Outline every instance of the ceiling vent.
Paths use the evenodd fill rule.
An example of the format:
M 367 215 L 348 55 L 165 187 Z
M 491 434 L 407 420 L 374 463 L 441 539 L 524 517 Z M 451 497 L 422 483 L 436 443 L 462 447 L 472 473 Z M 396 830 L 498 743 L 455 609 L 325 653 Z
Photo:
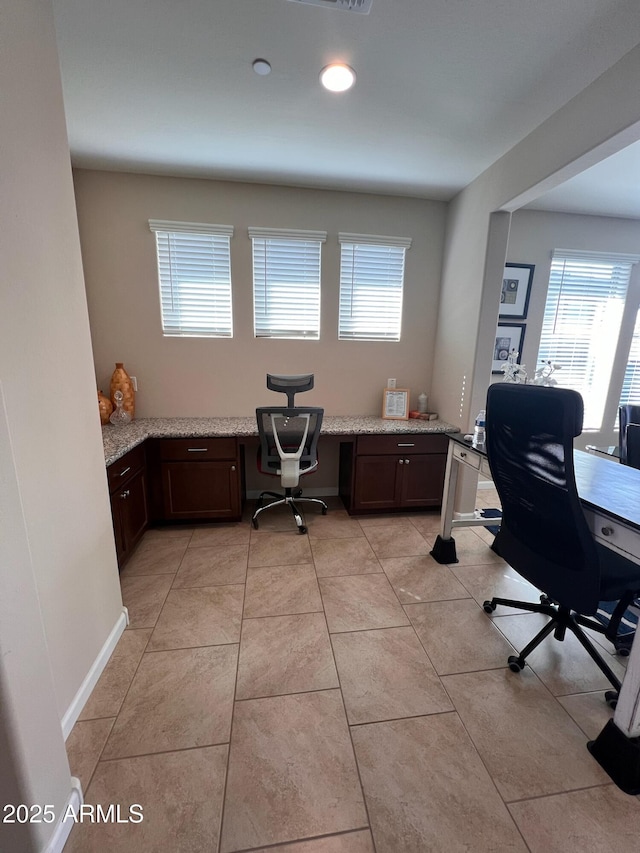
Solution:
M 369 14 L 373 0 L 290 0 L 290 2 L 302 3 L 317 6 L 321 6 L 326 8 L 341 9 L 347 11 L 365 14 Z

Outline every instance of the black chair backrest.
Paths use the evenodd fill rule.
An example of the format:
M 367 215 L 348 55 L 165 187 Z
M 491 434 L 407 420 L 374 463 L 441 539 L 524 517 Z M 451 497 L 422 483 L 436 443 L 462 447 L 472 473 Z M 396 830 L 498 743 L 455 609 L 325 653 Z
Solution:
M 260 442 L 261 457 L 260 462 L 263 471 L 272 470 L 275 474 L 280 467 L 281 460 L 274 435 L 272 415 L 276 416 L 276 427 L 281 446 L 285 452 L 295 452 L 300 446 L 306 426 L 306 415 L 309 415 L 308 429 L 299 465 L 301 473 L 317 464 L 317 446 L 325 409 L 316 407 L 280 407 L 270 406 L 256 408 L 256 413 Z
M 626 465 L 640 469 L 640 424 L 631 423 L 626 426 Z
M 620 458 L 623 463 L 627 465 L 627 425 L 631 423 L 636 424 L 640 424 L 640 405 L 631 404 L 619 405 L 619 438 Z
M 573 438 L 582 432 L 583 402 L 580 394 L 570 389 L 502 383 L 490 386 L 487 397 L 486 418 L 486 446 L 491 473 L 502 504 L 502 521 L 496 544 L 499 553 L 517 572 L 558 603 L 585 614 L 593 614 L 597 609 L 600 585 L 600 570 L 596 547 L 581 506 L 575 481 L 573 454 Z

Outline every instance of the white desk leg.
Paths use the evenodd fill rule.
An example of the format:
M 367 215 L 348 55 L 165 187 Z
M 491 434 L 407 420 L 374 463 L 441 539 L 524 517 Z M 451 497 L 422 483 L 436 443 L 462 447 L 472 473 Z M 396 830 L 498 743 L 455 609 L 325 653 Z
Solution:
M 459 464 L 453 453 L 453 442 L 449 441 L 441 511 L 441 528 L 430 554 L 438 563 L 445 564 L 458 563 L 455 542 L 451 536 L 455 497 L 458 474 Z
M 588 744 L 588 749 L 617 785 L 628 794 L 635 795 L 640 794 L 640 643 L 636 632 L 627 667 L 619 695 L 614 718 L 607 723 L 596 739 Z

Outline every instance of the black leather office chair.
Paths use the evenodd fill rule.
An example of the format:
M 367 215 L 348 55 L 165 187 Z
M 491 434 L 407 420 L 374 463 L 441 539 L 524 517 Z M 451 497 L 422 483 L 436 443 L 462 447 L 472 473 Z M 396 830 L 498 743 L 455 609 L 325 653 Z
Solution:
M 620 459 L 623 464 L 627 464 L 627 424 L 640 424 L 640 405 L 630 404 L 620 405 L 618 410 L 619 416 L 619 439 Z
M 635 468 L 640 469 L 640 423 L 630 423 L 626 425 L 625 434 L 625 464 Z
M 313 375 L 280 376 L 267 374 L 267 387 L 286 394 L 288 405 L 284 407 L 258 407 L 256 413 L 260 442 L 258 465 L 260 472 L 279 476 L 285 495 L 267 490 L 261 493 L 252 520 L 255 530 L 259 527 L 258 519 L 261 513 L 273 507 L 286 505 L 290 508 L 300 534 L 306 533 L 307 529 L 299 504 L 316 504 L 325 516 L 328 508 L 325 502 L 317 498 L 302 497 L 298 484 L 300 476 L 310 473 L 318 467 L 317 446 L 322 424 L 324 409 L 316 407 L 295 406 L 295 393 L 312 389 L 314 382 Z M 267 504 L 263 503 L 266 497 L 274 498 Z
M 509 384 L 494 384 L 488 390 L 486 416 L 486 446 L 491 473 L 502 504 L 502 522 L 496 541 L 496 550 L 516 571 L 541 591 L 540 604 L 499 598 L 484 602 L 484 610 L 490 614 L 500 605 L 546 614 L 551 619 L 520 653 L 508 658 L 509 667 L 516 672 L 524 668 L 527 657 L 552 631 L 556 639 L 563 641 L 567 628 L 573 633 L 616 690 L 606 693 L 608 703 L 614 706 L 621 683 L 582 629 L 587 628 L 603 634 L 615 644 L 620 643 L 619 628 L 628 606 L 640 589 L 640 567 L 597 542 L 593 537 L 582 509 L 575 482 L 572 440 L 582 432 L 583 401 L 578 393 L 569 389 Z M 611 619 L 605 626 L 595 616 L 605 602 L 613 602 Z

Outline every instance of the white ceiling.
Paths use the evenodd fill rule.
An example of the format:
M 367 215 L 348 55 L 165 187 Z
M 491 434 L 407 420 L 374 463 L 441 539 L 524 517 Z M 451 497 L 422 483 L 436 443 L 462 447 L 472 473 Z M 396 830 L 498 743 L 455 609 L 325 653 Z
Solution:
M 640 42 L 639 0 L 375 0 L 368 15 L 280 0 L 53 0 L 72 158 L 76 166 L 391 193 L 448 200 L 511 147 Z M 357 85 L 347 94 L 330 94 L 319 87 L 318 74 L 327 63 L 340 60 L 349 63 L 357 72 Z M 567 184 L 575 204 L 591 205 L 586 173 Z M 250 65 L 257 56 L 269 60 L 273 70 L 268 77 L 257 76 Z M 558 188 L 546 196 L 557 209 L 567 209 Z M 626 215 L 640 216 L 640 204 L 629 195 Z M 606 200 L 612 214 L 616 197 L 629 183 L 628 177 Z M 640 155 L 630 153 L 632 170 L 638 175 Z M 606 177 L 612 190 L 618 178 Z

